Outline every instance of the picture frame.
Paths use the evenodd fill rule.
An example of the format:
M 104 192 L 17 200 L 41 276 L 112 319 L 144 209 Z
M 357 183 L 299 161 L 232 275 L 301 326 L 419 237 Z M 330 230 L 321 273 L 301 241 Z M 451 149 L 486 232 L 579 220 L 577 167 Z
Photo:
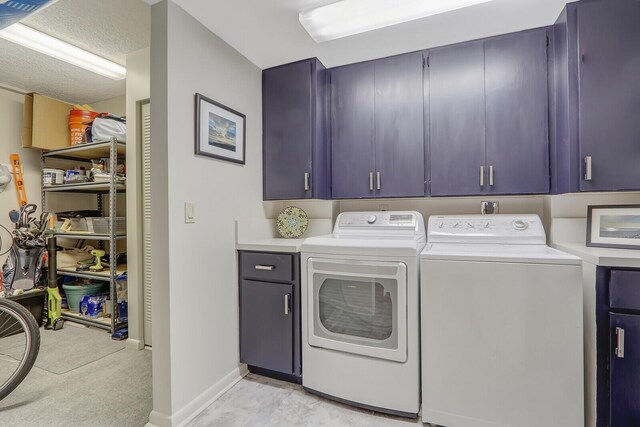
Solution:
M 246 161 L 246 116 L 199 93 L 195 93 L 195 155 L 210 157 L 244 165 Z
M 591 247 L 626 249 L 631 249 L 640 250 L 640 205 L 597 205 L 593 206 L 588 206 L 587 219 L 587 225 L 586 246 Z

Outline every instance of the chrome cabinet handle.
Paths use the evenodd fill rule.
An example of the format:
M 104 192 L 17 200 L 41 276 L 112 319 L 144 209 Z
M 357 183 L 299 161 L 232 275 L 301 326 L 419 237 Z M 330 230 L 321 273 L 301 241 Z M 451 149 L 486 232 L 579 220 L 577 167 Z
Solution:
M 309 181 L 310 175 L 309 173 L 305 173 L 304 176 L 304 189 L 305 191 L 309 191 Z
M 290 302 L 291 294 L 285 294 L 284 297 L 284 314 L 286 315 L 290 314 L 291 310 L 290 309 Z
M 489 186 L 493 186 L 494 184 L 494 169 L 493 165 L 490 165 L 489 168 Z
M 616 341 L 615 356 L 619 358 L 624 358 L 624 348 L 625 340 L 624 336 L 625 330 L 622 328 L 618 327 L 617 326 L 615 330 L 616 334 Z
M 588 181 L 592 180 L 592 157 L 590 156 L 585 156 L 584 159 L 584 180 Z
M 381 188 L 381 174 L 380 172 L 376 172 L 377 184 L 377 190 L 380 190 Z
M 274 265 L 255 265 L 255 269 L 257 270 L 268 271 L 272 271 L 276 268 L 275 267 Z
M 480 166 L 479 182 L 481 187 L 485 186 L 484 185 L 484 166 Z
M 374 189 L 374 183 L 373 172 L 370 172 L 369 175 L 369 185 L 370 191 L 373 191 Z

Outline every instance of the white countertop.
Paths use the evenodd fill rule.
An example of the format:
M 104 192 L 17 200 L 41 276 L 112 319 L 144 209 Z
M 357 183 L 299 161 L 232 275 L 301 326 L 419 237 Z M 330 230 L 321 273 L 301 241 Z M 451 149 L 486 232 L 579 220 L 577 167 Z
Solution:
M 559 250 L 578 256 L 584 261 L 599 266 L 614 267 L 640 268 L 640 250 L 587 247 L 585 243 L 586 239 L 586 219 L 576 219 L 558 218 L 553 220 L 550 240 L 553 247 Z
M 274 238 L 268 238 L 264 239 L 252 239 L 245 241 L 236 243 L 236 249 L 239 250 L 255 251 L 274 252 L 281 252 L 294 253 L 299 252 L 302 244 L 305 239 L 303 238 L 296 239 Z
M 293 253 L 300 252 L 302 244 L 306 238 L 319 235 L 330 234 L 332 231 L 332 219 L 312 219 L 309 220 L 309 226 L 307 231 L 301 238 L 295 239 L 288 239 L 277 237 L 277 233 L 275 227 L 275 220 L 236 220 L 236 249 L 240 250 L 270 252 L 280 252 Z
M 559 250 L 578 256 L 585 261 L 595 265 L 609 267 L 617 267 L 640 268 L 640 251 L 628 249 L 614 249 L 606 248 L 588 247 L 584 244 L 578 243 L 554 243 L 553 246 Z

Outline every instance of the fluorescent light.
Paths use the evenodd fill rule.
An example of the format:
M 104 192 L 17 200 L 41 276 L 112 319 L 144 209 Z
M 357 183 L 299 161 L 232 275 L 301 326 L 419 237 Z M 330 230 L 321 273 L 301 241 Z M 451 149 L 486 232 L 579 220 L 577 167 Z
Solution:
M 12 42 L 58 59 L 101 75 L 116 80 L 120 80 L 126 78 L 126 68 L 118 64 L 72 45 L 63 41 L 21 24 L 17 23 L 4 29 L 0 30 L 0 37 Z
M 299 13 L 299 19 L 302 25 L 316 42 L 322 42 L 365 32 L 458 9 L 487 2 L 492 0 L 352 0 L 343 0 L 338 2 Z

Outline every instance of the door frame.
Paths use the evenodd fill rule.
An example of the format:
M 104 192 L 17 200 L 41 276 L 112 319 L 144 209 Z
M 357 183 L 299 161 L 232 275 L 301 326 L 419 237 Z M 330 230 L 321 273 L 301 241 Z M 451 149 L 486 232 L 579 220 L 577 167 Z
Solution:
M 128 300 L 129 313 L 128 322 L 129 336 L 127 340 L 127 348 L 137 350 L 145 349 L 144 332 L 144 269 L 143 260 L 144 252 L 143 248 L 142 197 L 142 171 L 142 105 L 150 103 L 150 98 L 146 98 L 136 101 L 134 122 L 136 127 L 134 140 L 127 143 L 126 147 L 127 169 L 127 191 L 126 195 L 127 207 L 127 248 Z

